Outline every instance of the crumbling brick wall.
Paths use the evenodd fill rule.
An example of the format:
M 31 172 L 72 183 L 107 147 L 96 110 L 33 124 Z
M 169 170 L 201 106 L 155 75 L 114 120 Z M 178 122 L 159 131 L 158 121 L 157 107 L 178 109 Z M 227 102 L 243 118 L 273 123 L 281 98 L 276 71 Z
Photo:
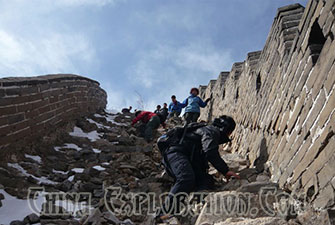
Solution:
M 106 107 L 107 99 L 105 91 L 99 87 L 99 83 L 95 81 L 81 76 L 66 74 L 60 74 L 58 75 L 50 75 L 34 77 L 18 77 L 4 78 L 0 79 L 0 149 L 12 143 L 43 135 L 47 131 L 52 129 L 77 117 L 94 113 Z
M 258 156 L 261 148 L 265 145 L 268 152 L 267 164 L 272 174 L 272 180 L 278 182 L 281 186 L 298 193 L 303 193 L 318 208 L 323 208 L 334 204 L 335 172 L 335 138 L 334 134 L 335 126 L 335 43 L 334 39 L 335 31 L 335 0 L 310 0 L 305 9 L 299 4 L 279 8 L 263 51 L 249 53 L 245 62 L 235 63 L 226 79 L 219 78 L 214 84 L 212 80 L 207 87 L 202 86 L 201 95 L 205 98 L 213 94 L 214 99 L 212 103 L 214 107 L 203 108 L 201 119 L 208 120 L 213 117 L 225 114 L 232 115 L 239 125 L 234 133 L 233 149 L 247 156 L 253 164 Z

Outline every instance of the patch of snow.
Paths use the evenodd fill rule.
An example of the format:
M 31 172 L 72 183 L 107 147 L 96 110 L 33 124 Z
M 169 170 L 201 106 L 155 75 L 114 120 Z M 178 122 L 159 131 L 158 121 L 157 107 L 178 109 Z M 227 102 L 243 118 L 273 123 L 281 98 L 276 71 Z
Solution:
M 54 150 L 57 152 L 59 152 L 62 148 L 63 147 L 56 146 L 55 148 L 54 146 Z
M 104 171 L 105 169 L 105 168 L 98 165 L 97 166 L 93 166 L 93 168 L 99 171 Z
M 105 116 L 98 114 L 94 114 L 94 117 L 99 118 L 105 118 Z
M 103 162 L 102 165 L 103 165 L 107 166 L 111 164 L 107 162 Z
M 111 129 L 111 127 L 107 126 L 106 126 L 91 119 L 87 118 L 87 121 L 92 124 L 94 124 L 99 128 Z
M 38 207 L 39 207 L 40 210 L 43 203 L 44 201 L 45 203 L 45 199 L 42 194 L 38 196 L 37 199 L 31 200 L 25 200 L 19 199 L 10 195 L 6 192 L 4 190 L 0 190 L 0 193 L 4 195 L 5 199 L 1 200 L 2 204 L 2 206 L 0 209 L 0 218 L 1 224 L 6 224 L 4 225 L 10 224 L 11 221 L 16 220 L 22 220 L 28 215 L 32 213 L 39 213 L 32 209 L 30 201 L 34 201 L 34 205 Z
M 66 172 L 53 169 L 52 172 L 55 173 L 61 174 L 65 175 L 68 174 L 68 171 Z
M 76 126 L 75 125 L 73 132 L 71 132 L 68 134 L 72 136 L 79 137 L 88 138 L 89 140 L 94 142 L 95 141 L 101 138 L 97 131 L 93 131 L 88 133 L 86 133 L 80 128 Z
M 77 173 L 83 173 L 84 169 L 85 168 L 74 168 L 70 170 L 73 171 Z
M 25 154 L 25 158 L 29 158 L 40 164 L 41 164 L 42 161 L 40 156 L 35 156 L 27 154 Z
M 7 163 L 7 165 L 13 168 L 14 168 L 20 172 L 25 176 L 29 177 L 30 176 L 34 178 L 34 179 L 38 181 L 38 184 L 49 184 L 54 185 L 58 183 L 53 181 L 52 181 L 47 178 L 43 176 L 41 177 L 37 177 L 31 174 L 30 174 L 23 168 L 17 163 Z
M 39 178 L 39 177 L 32 176 L 37 180 L 38 180 L 38 184 L 49 184 L 54 185 L 59 183 L 50 180 L 46 177 L 43 176 Z
M 93 147 L 93 152 L 96 153 L 101 153 L 101 150 L 94 148 Z
M 73 175 L 69 177 L 68 179 L 71 183 L 74 179 L 74 175 Z
M 71 143 L 66 143 L 62 146 L 60 146 L 54 147 L 55 151 L 60 151 L 61 149 L 65 149 L 65 148 L 69 149 L 73 149 L 79 151 L 80 151 L 83 149 L 81 148 L 75 144 Z
M 127 126 L 130 124 L 126 123 L 120 123 L 115 121 L 115 117 L 116 119 L 117 115 L 107 115 L 106 118 L 107 121 L 119 126 Z

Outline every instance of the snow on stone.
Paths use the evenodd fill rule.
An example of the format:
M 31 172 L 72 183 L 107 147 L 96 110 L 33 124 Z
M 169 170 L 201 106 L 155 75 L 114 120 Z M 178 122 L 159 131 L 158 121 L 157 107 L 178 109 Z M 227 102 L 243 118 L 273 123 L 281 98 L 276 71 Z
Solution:
M 68 171 L 66 172 L 53 169 L 52 172 L 55 173 L 61 174 L 65 175 L 68 174 Z
M 74 179 L 74 175 L 73 175 L 69 177 L 68 179 L 71 183 Z
M 35 156 L 27 154 L 25 154 L 25 158 L 29 158 L 35 161 L 36 163 L 37 161 L 40 165 L 42 161 L 40 156 Z
M 93 147 L 93 152 L 96 153 L 101 153 L 101 150 L 94 148 Z
M 83 173 L 84 169 L 85 168 L 74 168 L 70 171 L 73 171 L 77 173 Z
M 99 118 L 104 118 L 106 117 L 99 114 L 94 114 L 94 117 Z
M 111 127 L 107 126 L 106 126 L 91 119 L 87 118 L 87 121 L 92 124 L 94 124 L 99 128 L 111 129 Z
M 98 166 L 93 166 L 93 168 L 99 171 L 104 171 L 105 169 L 106 168 L 99 166 L 101 165 L 96 165 Z
M 55 151 L 60 151 L 62 149 L 66 149 L 64 148 L 69 149 L 73 149 L 79 151 L 83 149 L 81 148 L 75 144 L 71 143 L 66 143 L 62 146 L 60 146 L 54 147 Z
M 107 162 L 103 162 L 102 165 L 103 165 L 107 166 L 111 164 Z
M 115 121 L 115 118 L 118 116 L 116 115 L 108 115 L 105 117 L 107 121 L 119 126 L 127 126 L 130 124 L 124 123 L 120 123 Z
M 0 209 L 0 218 L 1 224 L 11 224 L 9 223 L 15 220 L 22 220 L 28 215 L 34 213 L 39 214 L 43 202 L 45 202 L 45 199 L 42 194 L 38 196 L 37 199 L 31 200 L 25 200 L 19 199 L 10 195 L 6 192 L 5 191 L 0 189 L 0 193 L 4 194 L 5 199 L 0 201 L 2 202 L 2 206 Z M 33 209 L 30 205 L 30 204 L 33 200 L 33 206 L 39 207 L 38 208 L 38 212 L 36 212 L 31 209 Z
M 17 163 L 8 163 L 7 165 L 13 168 L 14 168 L 20 172 L 25 176 L 29 177 L 30 176 L 34 178 L 34 179 L 38 181 L 38 184 L 49 184 L 54 185 L 58 183 L 53 181 L 52 181 L 47 178 L 43 176 L 41 177 L 37 177 L 33 175 L 28 173 L 28 172 Z
M 76 126 L 75 125 L 73 132 L 68 133 L 71 135 L 71 136 L 87 138 L 91 141 L 93 142 L 101 138 L 100 137 L 100 136 L 97 131 L 93 131 L 88 133 L 86 133 L 80 128 Z
M 55 149 L 54 150 L 58 152 L 63 148 L 58 146 L 53 148 Z

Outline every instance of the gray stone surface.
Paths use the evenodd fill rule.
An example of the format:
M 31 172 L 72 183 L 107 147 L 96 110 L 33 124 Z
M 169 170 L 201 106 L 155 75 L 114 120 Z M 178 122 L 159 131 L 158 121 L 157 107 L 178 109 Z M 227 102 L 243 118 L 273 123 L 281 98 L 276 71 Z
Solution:
M 202 108 L 200 120 L 207 120 L 225 114 L 233 116 L 237 123 L 237 127 L 233 134 L 232 152 L 238 152 L 243 156 L 247 156 L 259 171 L 263 169 L 256 159 L 260 152 L 260 140 L 264 139 L 269 157 L 267 165 L 272 174 L 272 180 L 279 183 L 282 188 L 291 188 L 298 185 L 302 181 L 305 186 L 311 177 L 320 171 L 320 165 L 326 164 L 328 160 L 322 152 L 327 148 L 327 156 L 334 154 L 334 147 L 329 152 L 329 138 L 334 132 L 333 118 L 334 112 L 334 99 L 335 41 L 328 33 L 335 28 L 333 11 L 335 0 L 329 1 L 309 1 L 306 11 L 298 5 L 286 7 L 279 9 L 262 52 L 253 57 L 253 53 L 249 53 L 245 61 L 241 63 L 234 64 L 231 71 L 225 73 L 225 79 L 219 78 L 215 81 L 210 81 L 207 86 L 201 86 L 201 97 L 205 99 L 211 95 L 215 96 L 211 103 L 217 107 Z M 322 190 L 334 177 L 331 166 L 327 165 L 320 172 L 316 190 Z M 314 33 L 323 32 L 326 41 L 323 45 L 309 36 Z M 316 21 L 319 22 L 320 29 L 312 24 Z M 252 65 L 251 60 L 258 62 Z

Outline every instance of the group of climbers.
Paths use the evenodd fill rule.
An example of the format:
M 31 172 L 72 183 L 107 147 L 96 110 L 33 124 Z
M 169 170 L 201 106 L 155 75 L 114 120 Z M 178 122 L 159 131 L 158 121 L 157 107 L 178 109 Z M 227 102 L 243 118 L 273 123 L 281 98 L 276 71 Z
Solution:
M 240 178 L 237 174 L 230 170 L 219 154 L 219 145 L 230 142 L 229 137 L 235 129 L 236 124 L 233 118 L 225 115 L 215 119 L 210 123 L 197 123 L 200 113 L 200 108 L 206 107 L 207 103 L 212 99 L 209 98 L 204 101 L 199 97 L 199 90 L 196 88 L 192 88 L 189 95 L 181 104 L 174 94 L 171 98 L 172 101 L 168 108 L 165 102 L 162 109 L 159 104 L 154 112 L 138 111 L 135 114 L 136 118 L 133 120 L 132 125 L 136 124 L 138 121 L 142 121 L 145 126 L 142 134 L 148 142 L 152 141 L 153 131 L 158 128 L 162 123 L 165 128 L 165 122 L 167 118 L 180 117 L 183 108 L 185 108 L 185 113 L 184 115 L 185 123 L 183 127 L 175 127 L 159 138 L 157 144 L 162 156 L 162 162 L 166 171 L 174 180 L 174 184 L 171 189 L 163 207 L 157 213 L 156 219 L 163 220 L 172 215 L 178 214 L 181 200 L 175 197 L 180 193 L 187 194 L 196 191 L 202 191 L 212 189 L 214 185 L 214 180 L 208 173 L 209 166 L 208 161 L 212 164 L 214 168 L 224 175 L 228 181 L 231 177 Z
M 135 116 L 137 117 L 133 121 L 132 125 L 136 124 L 139 121 L 146 125 L 146 126 L 141 133 L 149 143 L 152 139 L 152 132 L 157 129 L 158 129 L 161 124 L 165 129 L 165 121 L 173 117 L 179 117 L 181 114 L 183 108 L 185 108 L 185 113 L 184 115 L 185 123 L 188 124 L 192 122 L 197 122 L 200 115 L 200 108 L 204 108 L 210 100 L 210 97 L 204 102 L 199 96 L 199 88 L 192 88 L 190 92 L 190 96 L 188 97 L 181 103 L 177 100 L 175 95 L 172 95 L 171 99 L 172 101 L 167 108 L 167 103 L 164 103 L 162 109 L 161 105 L 157 105 L 156 109 L 153 113 L 148 111 L 136 111 Z

